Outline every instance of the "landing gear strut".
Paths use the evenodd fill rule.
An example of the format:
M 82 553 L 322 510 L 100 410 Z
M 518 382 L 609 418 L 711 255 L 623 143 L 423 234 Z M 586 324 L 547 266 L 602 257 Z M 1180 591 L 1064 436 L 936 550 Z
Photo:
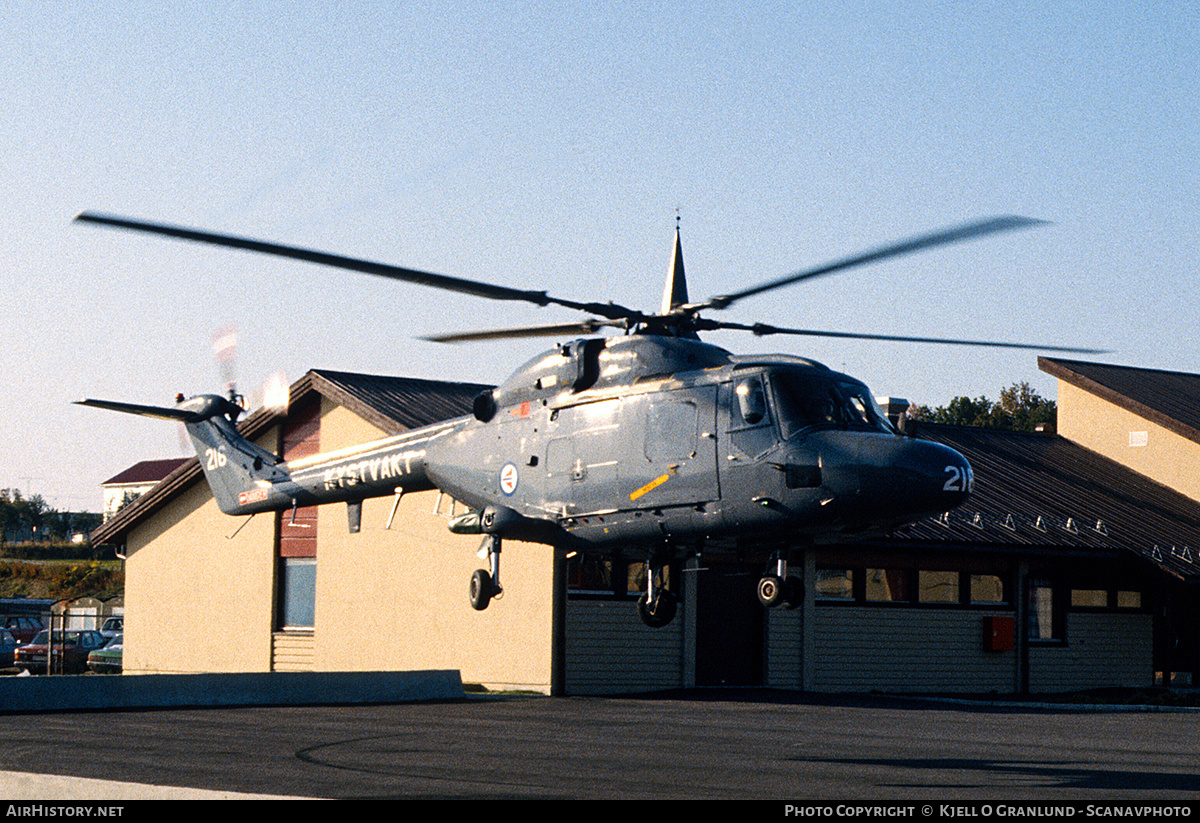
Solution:
M 652 558 L 646 563 L 647 581 L 646 591 L 639 597 L 638 604 L 639 616 L 645 625 L 652 628 L 660 628 L 669 624 L 674 618 L 677 608 L 677 597 L 663 585 L 665 564 L 655 565 Z
M 758 584 L 757 591 L 758 598 L 764 607 L 772 608 L 783 604 L 790 609 L 798 607 L 802 601 L 802 583 L 796 578 L 788 576 L 786 555 L 779 553 Z
M 502 595 L 503 589 L 500 583 L 500 564 L 501 538 L 498 534 L 486 534 L 480 548 L 486 549 L 489 562 L 490 573 L 482 569 L 476 570 L 472 575 L 469 585 L 469 597 L 471 605 L 474 609 L 481 611 L 486 609 L 491 599 Z

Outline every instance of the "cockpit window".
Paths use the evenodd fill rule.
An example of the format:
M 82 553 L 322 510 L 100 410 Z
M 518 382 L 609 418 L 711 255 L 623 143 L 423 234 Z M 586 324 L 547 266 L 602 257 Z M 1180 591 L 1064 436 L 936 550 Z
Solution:
M 767 404 L 761 380 L 755 375 L 741 380 L 735 387 L 734 391 L 740 416 L 740 424 L 754 426 L 770 421 L 767 418 Z
M 786 439 L 800 431 L 811 428 L 862 429 L 890 432 L 894 430 L 864 385 L 850 382 L 835 382 L 827 377 L 799 372 L 780 371 L 771 374 L 771 384 L 777 403 L 782 436 Z
M 853 424 L 881 430 L 891 433 L 895 431 L 886 415 L 878 405 L 865 385 L 854 383 L 839 383 L 838 388 L 847 401 L 852 414 L 852 420 Z

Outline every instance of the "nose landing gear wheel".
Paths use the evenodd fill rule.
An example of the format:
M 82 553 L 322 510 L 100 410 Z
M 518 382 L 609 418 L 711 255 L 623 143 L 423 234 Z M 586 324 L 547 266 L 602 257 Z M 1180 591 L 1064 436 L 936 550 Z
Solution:
M 652 628 L 660 628 L 670 623 L 675 616 L 677 605 L 676 597 L 669 591 L 661 590 L 653 595 L 653 599 L 649 593 L 643 593 L 638 600 L 638 607 L 639 615 L 644 624 Z

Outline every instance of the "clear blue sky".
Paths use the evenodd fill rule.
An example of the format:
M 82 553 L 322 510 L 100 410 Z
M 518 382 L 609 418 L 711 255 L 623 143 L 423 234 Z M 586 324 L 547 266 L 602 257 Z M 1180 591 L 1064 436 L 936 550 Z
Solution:
M 182 453 L 173 426 L 70 405 L 83 396 L 156 403 L 221 386 L 209 339 L 224 324 L 239 326 L 239 381 L 247 390 L 278 369 L 294 380 L 313 367 L 496 383 L 540 348 L 537 340 L 448 347 L 414 339 L 436 331 L 575 319 L 571 313 L 445 294 L 317 267 L 73 224 L 75 213 L 92 209 L 258 237 L 584 299 L 657 307 L 678 206 L 692 297 L 723 293 L 908 235 L 982 216 L 1016 212 L 1054 225 L 939 250 L 745 300 L 726 319 L 852 331 L 1010 339 L 1112 348 L 1103 361 L 1197 372 L 1196 312 L 1199 11 L 1191 4 L 1101 3 L 369 3 L 15 3 L 0 18 L 3 196 L 1 316 L 7 342 L 0 417 L 0 484 L 41 493 L 57 508 L 99 508 L 98 482 L 138 460 Z M 739 352 L 780 351 L 805 354 L 864 379 L 876 393 L 934 405 L 1026 380 L 1050 397 L 1055 385 L 1036 369 L 1036 354 L 723 334 L 708 339 Z

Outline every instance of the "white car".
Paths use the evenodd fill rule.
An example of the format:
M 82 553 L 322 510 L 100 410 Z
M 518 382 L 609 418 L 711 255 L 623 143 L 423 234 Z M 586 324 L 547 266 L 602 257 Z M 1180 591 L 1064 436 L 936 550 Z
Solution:
M 110 639 L 123 632 L 123 617 L 114 616 L 106 619 L 101 627 L 100 632 L 106 639 Z

